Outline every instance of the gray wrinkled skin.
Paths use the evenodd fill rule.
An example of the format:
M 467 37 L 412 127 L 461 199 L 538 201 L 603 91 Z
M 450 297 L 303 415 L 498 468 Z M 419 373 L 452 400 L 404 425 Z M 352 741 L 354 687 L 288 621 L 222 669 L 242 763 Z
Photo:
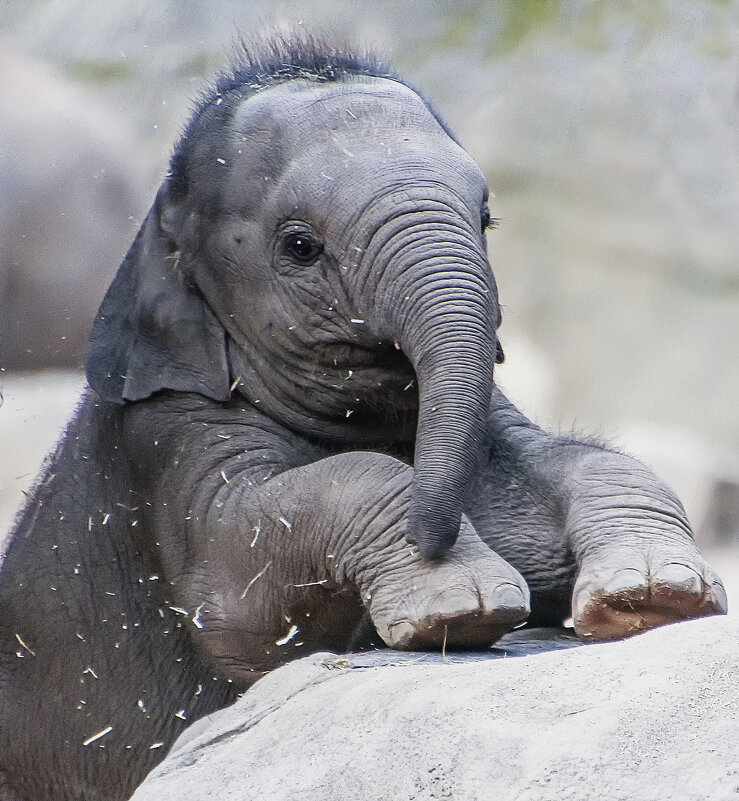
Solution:
M 186 725 L 228 703 L 261 675 L 291 659 L 319 649 L 346 650 L 379 641 L 396 648 L 484 648 L 529 616 L 540 624 L 559 624 L 571 611 L 583 639 L 616 639 L 651 626 L 726 610 L 723 587 L 696 550 L 683 509 L 672 493 L 636 461 L 593 445 L 552 437 L 529 423 L 492 385 L 500 316 L 497 291 L 486 254 L 487 186 L 479 170 L 422 98 L 374 63 L 301 42 L 276 44 L 204 98 L 175 153 L 170 172 L 98 313 L 87 360 L 89 389 L 17 526 L 0 579 L 0 799 L 126 799 Z

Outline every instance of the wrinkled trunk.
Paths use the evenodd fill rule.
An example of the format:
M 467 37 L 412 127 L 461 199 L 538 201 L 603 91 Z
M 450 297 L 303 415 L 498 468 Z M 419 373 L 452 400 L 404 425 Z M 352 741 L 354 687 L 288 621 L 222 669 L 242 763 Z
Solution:
M 455 543 L 459 529 L 464 499 L 479 460 L 493 383 L 498 313 L 496 289 L 488 265 L 482 260 L 478 263 L 455 264 L 435 271 L 416 286 L 412 301 L 413 313 L 400 322 L 404 349 L 416 371 L 419 388 L 419 414 L 415 450 L 415 476 L 407 540 L 417 544 L 424 559 L 436 559 Z

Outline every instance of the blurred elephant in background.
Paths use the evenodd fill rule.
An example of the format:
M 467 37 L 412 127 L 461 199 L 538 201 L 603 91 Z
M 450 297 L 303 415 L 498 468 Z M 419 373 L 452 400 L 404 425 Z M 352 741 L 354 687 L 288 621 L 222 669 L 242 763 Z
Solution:
M 4 41 L 0 59 L 0 233 L 0 367 L 7 369 L 33 369 L 45 367 L 81 367 L 94 313 L 114 273 L 113 265 L 118 262 L 145 207 L 142 159 L 122 124 L 111 119 L 110 110 L 86 97 L 60 75 L 21 59 Z
M 308 652 L 368 644 L 356 635 L 366 611 L 383 642 L 396 648 L 486 647 L 526 618 L 557 625 L 571 612 L 581 637 L 608 640 L 666 622 L 725 611 L 722 583 L 699 555 L 679 500 L 639 463 L 594 444 L 553 437 L 533 425 L 493 386 L 494 365 L 504 357 L 496 334 L 501 320 L 497 289 L 486 255 L 486 231 L 492 224 L 485 178 L 429 104 L 374 58 L 356 56 L 303 36 L 269 41 L 234 64 L 201 99 L 172 158 L 169 173 L 99 310 L 86 363 L 90 388 L 16 527 L 0 578 L 0 798 L 126 798 L 188 723 L 226 704 L 267 671 Z M 38 765 L 64 764 L 64 774 L 51 779 Z M 41 692 L 46 700 L 36 716 L 27 713 Z

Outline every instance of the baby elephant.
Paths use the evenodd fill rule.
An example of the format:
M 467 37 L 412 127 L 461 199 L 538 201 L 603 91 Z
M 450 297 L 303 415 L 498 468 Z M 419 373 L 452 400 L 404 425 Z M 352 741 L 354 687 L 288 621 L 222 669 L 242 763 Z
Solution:
M 528 617 L 540 624 L 558 624 L 571 613 L 582 638 L 615 639 L 662 623 L 726 611 L 723 585 L 698 554 L 680 501 L 641 464 L 595 445 L 550 436 L 525 419 L 493 386 L 500 318 L 497 289 L 486 255 L 485 232 L 491 222 L 485 178 L 427 102 L 379 63 L 302 38 L 271 41 L 240 59 L 201 100 L 172 158 L 169 173 L 95 320 L 87 366 L 90 387 L 18 523 L 0 578 L 0 799 L 125 799 L 188 723 L 228 703 L 266 671 L 311 651 L 367 644 L 355 635 L 366 611 L 382 641 L 396 648 L 485 647 Z

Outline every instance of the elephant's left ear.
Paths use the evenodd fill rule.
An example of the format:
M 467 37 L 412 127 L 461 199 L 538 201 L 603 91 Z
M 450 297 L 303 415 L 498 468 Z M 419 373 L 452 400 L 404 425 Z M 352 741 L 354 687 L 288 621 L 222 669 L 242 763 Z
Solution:
M 103 399 L 120 404 L 145 398 L 160 390 L 195 392 L 219 401 L 229 398 L 229 379 L 224 330 L 196 287 L 192 286 L 178 268 L 179 255 L 170 238 L 163 230 L 161 215 L 165 193 L 161 190 L 104 299 L 94 322 L 86 363 L 88 383 Z

